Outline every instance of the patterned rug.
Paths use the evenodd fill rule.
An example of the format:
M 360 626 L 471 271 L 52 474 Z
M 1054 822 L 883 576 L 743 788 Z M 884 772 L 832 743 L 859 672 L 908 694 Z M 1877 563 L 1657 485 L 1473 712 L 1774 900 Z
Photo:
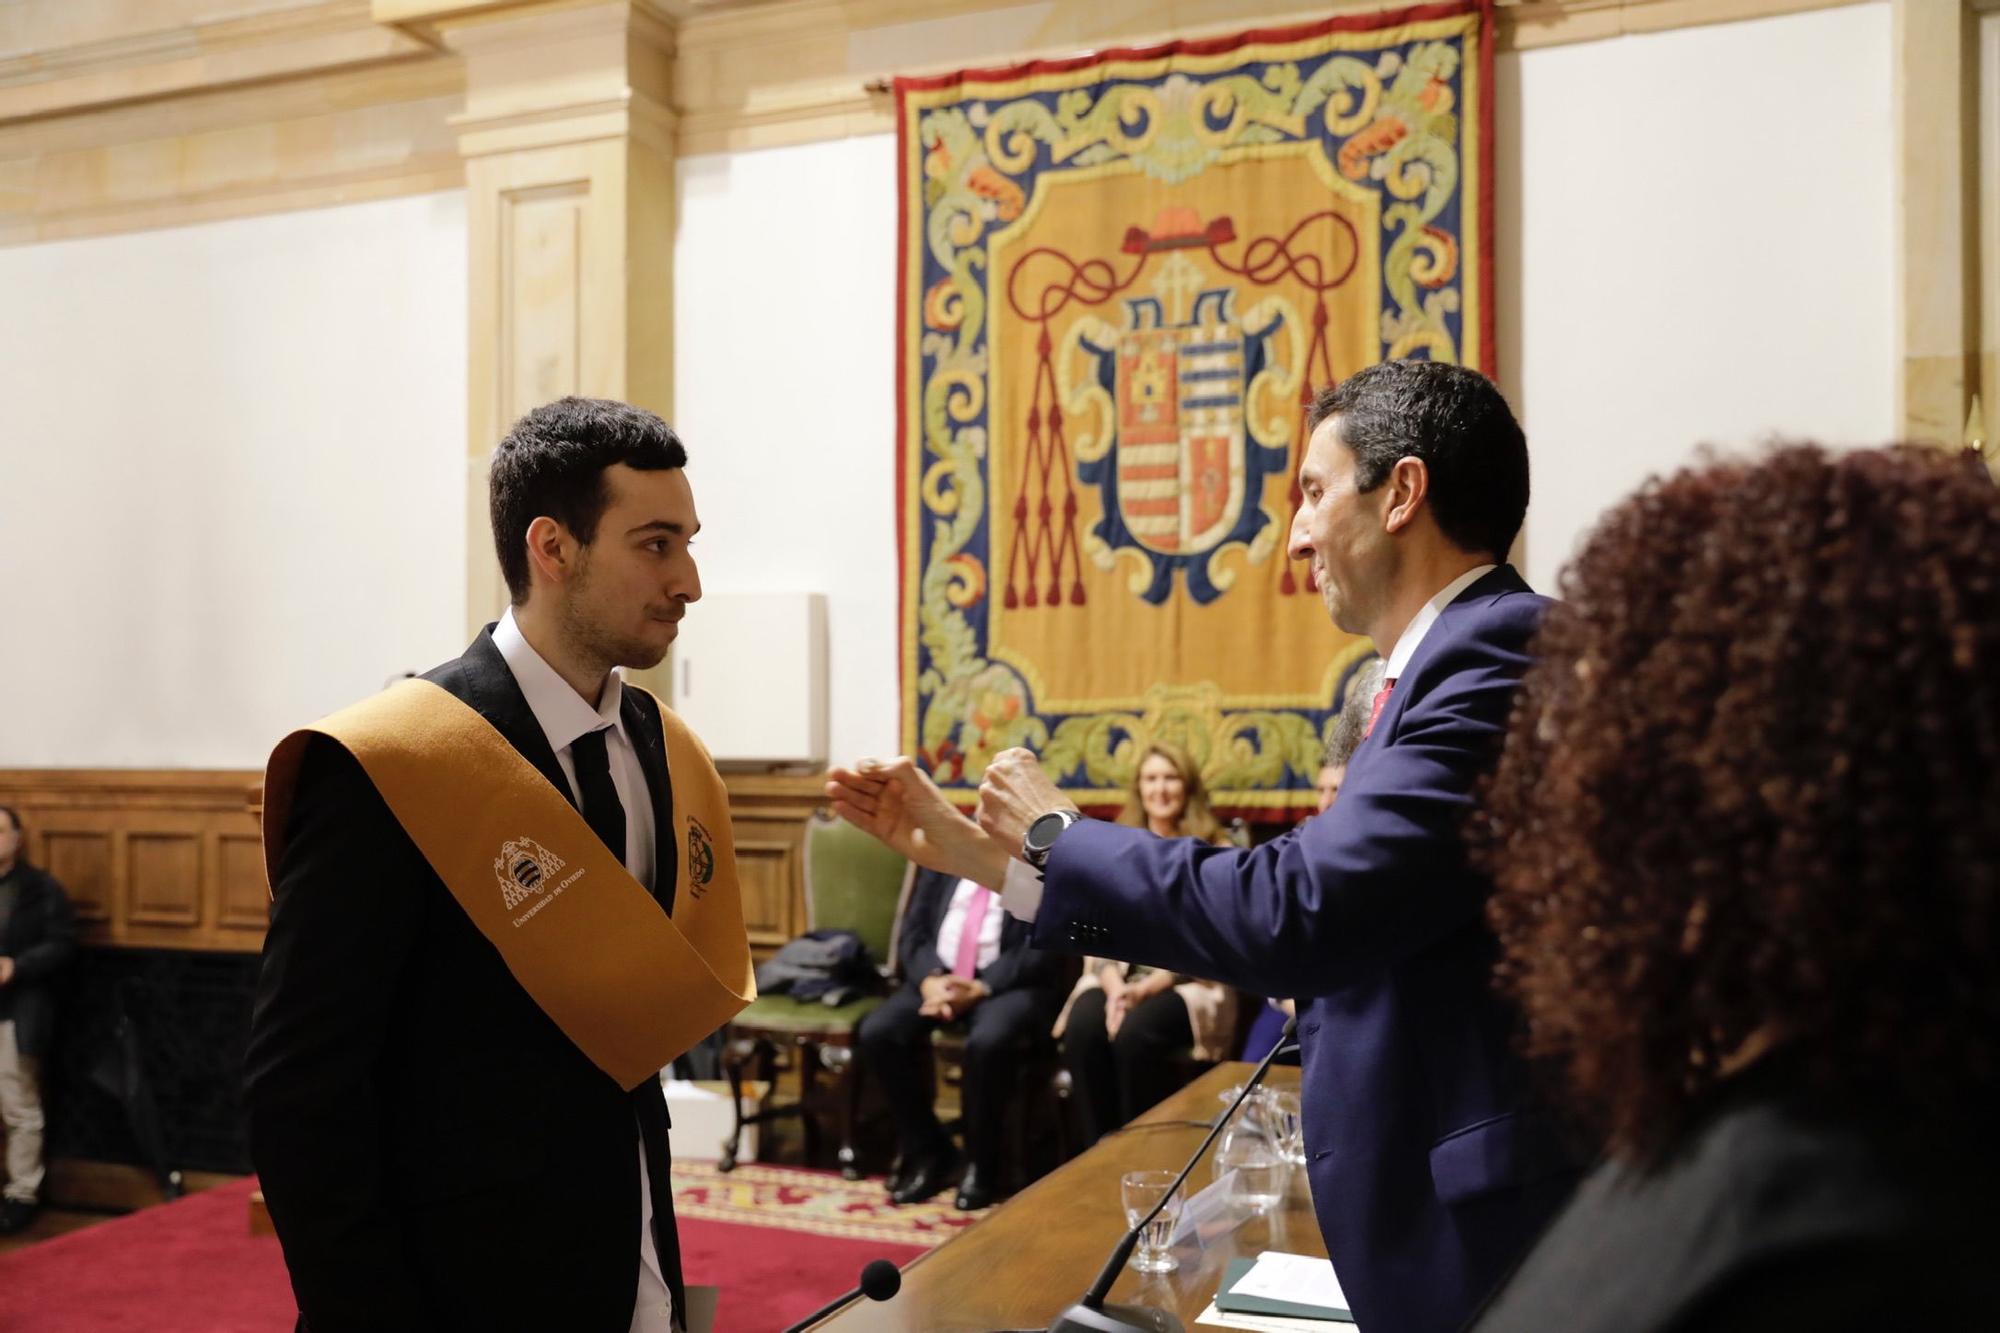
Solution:
M 918 1205 L 898 1206 L 889 1203 L 880 1177 L 848 1182 L 836 1172 L 744 1163 L 725 1175 L 712 1162 L 676 1159 L 673 1166 L 676 1214 L 680 1217 L 806 1232 L 831 1237 L 869 1240 L 884 1244 L 933 1247 L 956 1236 L 985 1216 L 986 1210 L 963 1213 L 952 1207 L 948 1192 Z

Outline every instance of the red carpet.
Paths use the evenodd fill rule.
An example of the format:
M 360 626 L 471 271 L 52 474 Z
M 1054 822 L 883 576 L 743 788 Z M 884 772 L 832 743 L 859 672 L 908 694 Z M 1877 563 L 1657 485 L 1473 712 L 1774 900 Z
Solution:
M 278 1333 L 292 1328 L 296 1310 L 277 1241 L 248 1235 L 248 1197 L 254 1185 L 246 1180 L 151 1208 L 0 1255 L 0 1329 L 7 1333 L 105 1333 L 109 1330 L 171 1330 L 177 1333 Z
M 108 1330 L 143 1330 L 147 1333 L 284 1333 L 292 1328 L 295 1310 L 278 1242 L 248 1235 L 248 1198 L 254 1182 L 244 1180 L 0 1255 L 0 1333 L 104 1333 Z M 880 1182 L 851 1186 L 826 1173 L 759 1167 L 761 1205 L 744 1193 L 726 1215 L 773 1220 L 722 1221 L 710 1216 L 685 1216 L 680 1225 L 685 1275 L 691 1283 L 721 1287 L 716 1333 L 771 1333 L 852 1287 L 864 1263 L 879 1256 L 904 1265 L 949 1233 L 920 1209 L 879 1211 L 906 1212 L 909 1234 L 924 1235 L 930 1244 L 891 1243 L 891 1219 L 855 1222 L 853 1214 L 873 1214 Z M 725 1211 L 710 1169 L 681 1184 L 678 1165 L 676 1198 L 688 1198 L 693 1213 Z M 823 1213 L 817 1224 L 844 1234 L 820 1235 L 803 1215 L 842 1198 L 829 1211 L 852 1211 L 844 1226 Z M 791 1178 L 782 1189 L 771 1187 L 778 1176 Z

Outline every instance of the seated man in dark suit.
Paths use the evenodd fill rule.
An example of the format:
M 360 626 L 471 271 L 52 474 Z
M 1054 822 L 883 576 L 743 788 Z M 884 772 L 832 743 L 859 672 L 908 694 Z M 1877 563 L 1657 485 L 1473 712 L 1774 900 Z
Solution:
M 1007 916 L 993 891 L 970 881 L 926 869 L 915 879 L 898 938 L 898 965 L 906 982 L 886 1003 L 863 1018 L 856 1033 L 862 1060 L 882 1083 L 896 1127 L 902 1168 L 890 1194 L 897 1204 L 918 1202 L 940 1192 L 958 1171 L 959 1155 L 936 1117 L 923 1063 L 933 1030 L 962 1019 L 966 1022 L 962 1091 L 968 1163 L 954 1202 L 961 1211 L 987 1207 L 993 1200 L 998 1174 L 1002 1116 L 1015 1060 L 1025 1043 L 1048 1035 L 1064 995 L 1063 956 L 1031 947 L 1029 924 Z

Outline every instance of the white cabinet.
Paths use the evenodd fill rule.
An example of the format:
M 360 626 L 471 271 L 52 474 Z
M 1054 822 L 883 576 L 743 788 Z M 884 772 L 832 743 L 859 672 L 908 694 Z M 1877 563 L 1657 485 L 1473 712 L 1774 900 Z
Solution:
M 671 704 L 719 761 L 825 764 L 827 758 L 826 615 L 824 594 L 816 593 L 708 593 L 690 607 L 668 665 Z

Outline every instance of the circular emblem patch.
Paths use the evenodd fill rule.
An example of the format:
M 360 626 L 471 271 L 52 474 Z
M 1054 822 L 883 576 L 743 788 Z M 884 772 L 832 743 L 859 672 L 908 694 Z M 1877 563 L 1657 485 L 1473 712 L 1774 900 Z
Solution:
M 712 840 L 707 830 L 698 820 L 688 817 L 688 844 L 687 853 L 689 882 L 694 895 L 699 898 L 713 878 L 715 862 Z

